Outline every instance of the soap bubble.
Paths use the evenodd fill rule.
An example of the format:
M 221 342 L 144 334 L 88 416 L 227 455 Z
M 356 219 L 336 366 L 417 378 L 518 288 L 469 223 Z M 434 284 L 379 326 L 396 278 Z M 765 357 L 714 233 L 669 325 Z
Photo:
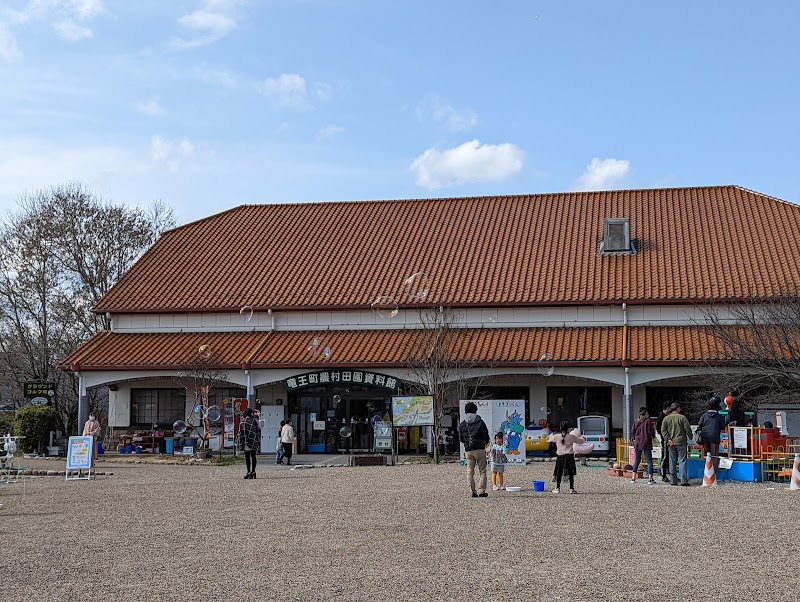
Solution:
M 205 413 L 205 417 L 209 419 L 210 421 L 215 422 L 220 420 L 222 415 L 219 407 L 215 405 L 208 408 Z
M 547 406 L 543 406 L 540 408 L 540 412 L 544 414 L 549 416 L 551 413 L 551 409 Z
M 244 318 L 245 322 L 249 322 L 253 316 L 254 311 L 252 306 L 247 305 L 241 308 L 239 312 Z
M 375 414 L 370 420 L 371 423 L 374 428 L 377 423 L 378 423 L 382 421 L 381 417 L 379 414 Z
M 210 346 L 206 344 L 202 344 L 199 348 L 198 352 L 201 358 L 206 359 L 210 358 L 212 353 L 211 350 Z
M 337 394 L 333 396 L 332 400 L 334 404 L 339 404 L 341 401 L 341 396 Z
M 383 319 L 390 319 L 396 316 L 399 311 L 397 302 L 390 296 L 381 296 L 371 303 L 371 309 L 377 316 Z
M 555 370 L 555 365 L 552 357 L 550 353 L 544 353 L 541 357 L 538 362 L 538 369 L 541 374 L 546 377 L 552 376 Z
M 376 405 L 373 401 L 369 401 L 366 406 L 368 411 L 370 412 L 374 412 Z
M 193 409 L 192 413 L 195 417 L 199 418 L 202 417 L 203 413 L 204 413 L 204 409 L 202 405 L 196 405 Z
M 185 433 L 187 429 L 186 423 L 182 420 L 176 420 L 173 424 L 173 429 L 176 435 L 180 435 Z
M 313 358 L 322 359 L 329 359 L 332 354 L 330 346 L 327 343 L 324 337 L 320 336 L 315 336 L 307 347 L 308 352 Z
M 404 280 L 404 289 L 409 298 L 421 300 L 424 299 L 428 296 L 429 288 L 429 283 L 427 274 L 424 272 L 416 272 Z
M 340 436 L 343 438 L 348 438 L 351 436 L 352 432 L 350 428 L 346 426 L 342 427 L 339 431 Z
M 489 322 L 492 323 L 497 323 L 498 321 L 498 316 L 496 310 L 489 315 Z

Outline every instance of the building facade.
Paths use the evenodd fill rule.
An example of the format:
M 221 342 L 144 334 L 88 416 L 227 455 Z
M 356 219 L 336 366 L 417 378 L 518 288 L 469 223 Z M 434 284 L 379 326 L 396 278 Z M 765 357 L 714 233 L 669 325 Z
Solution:
M 300 451 L 339 451 L 346 445 L 337 434 L 342 425 L 353 426 L 349 447 L 371 448 L 370 418 L 390 413 L 392 395 L 426 388 L 417 365 L 432 353 L 431 334 L 445 321 L 453 385 L 442 401 L 446 408 L 457 408 L 461 391 L 455 381 L 474 377 L 472 396 L 526 400 L 528 422 L 574 420 L 580 415 L 605 414 L 619 435 L 626 429 L 632 408 L 646 406 L 655 413 L 663 401 L 690 398 L 703 389 L 701 373 L 710 361 L 724 363 L 724 351 L 707 327 L 709 307 L 717 312 L 755 297 L 768 298 L 800 285 L 800 207 L 735 186 L 464 198 L 242 206 L 166 232 L 94 309 L 111 317 L 111 326 L 63 360 L 63 368 L 79 374 L 82 396 L 91 387 L 109 387 L 110 427 L 135 429 L 185 418 L 195 402 L 186 383 L 202 372 L 216 375 L 211 402 L 241 396 L 276 417 L 291 417 L 298 431 Z M 419 432 L 406 432 L 404 449 L 419 448 Z

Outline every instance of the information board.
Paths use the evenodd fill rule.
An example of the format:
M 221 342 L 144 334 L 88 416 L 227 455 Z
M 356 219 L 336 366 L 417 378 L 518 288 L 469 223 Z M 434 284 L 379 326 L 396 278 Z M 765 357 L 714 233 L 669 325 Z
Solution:
M 525 427 L 525 400 L 520 400 L 460 400 L 460 422 L 465 419 L 464 406 L 470 401 L 477 405 L 477 413 L 486 423 L 492 444 L 497 432 L 502 432 L 504 437 L 504 443 L 508 448 L 507 457 L 509 463 L 525 464 L 526 453 L 524 433 Z M 464 452 L 463 440 L 461 446 L 462 457 Z
M 66 462 L 66 480 L 84 479 L 88 480 L 91 476 L 92 460 L 94 441 L 93 436 L 73 436 L 68 439 Z M 80 473 L 76 476 L 70 476 L 70 472 L 75 470 L 82 471 L 87 470 L 86 475 Z
M 393 423 L 395 427 L 404 426 L 433 426 L 434 422 L 433 396 L 396 396 L 392 398 L 392 405 Z

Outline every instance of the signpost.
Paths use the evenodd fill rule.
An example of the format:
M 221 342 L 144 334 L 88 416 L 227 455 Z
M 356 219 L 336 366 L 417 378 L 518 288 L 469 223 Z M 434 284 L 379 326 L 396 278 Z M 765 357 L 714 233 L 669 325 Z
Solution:
M 55 398 L 55 390 L 56 386 L 54 382 L 40 381 L 28 381 L 23 384 L 23 396 L 31 405 L 38 406 L 52 405 Z
M 89 480 L 91 477 L 92 459 L 92 453 L 94 442 L 92 436 L 71 436 L 68 441 L 65 480 Z M 77 476 L 70 476 L 70 471 L 78 470 Z M 83 470 L 87 471 L 84 476 Z

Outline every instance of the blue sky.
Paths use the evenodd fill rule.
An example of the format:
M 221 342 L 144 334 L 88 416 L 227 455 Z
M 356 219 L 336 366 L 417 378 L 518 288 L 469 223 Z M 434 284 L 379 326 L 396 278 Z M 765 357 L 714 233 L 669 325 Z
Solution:
M 174 206 L 182 223 L 245 203 L 326 201 L 554 192 L 574 190 L 736 184 L 794 202 L 800 201 L 799 141 L 800 3 L 736 1 L 686 2 L 391 0 L 0 0 L 0 210 L 13 209 L 21 194 L 76 179 L 106 198 L 134 205 L 161 199 Z

